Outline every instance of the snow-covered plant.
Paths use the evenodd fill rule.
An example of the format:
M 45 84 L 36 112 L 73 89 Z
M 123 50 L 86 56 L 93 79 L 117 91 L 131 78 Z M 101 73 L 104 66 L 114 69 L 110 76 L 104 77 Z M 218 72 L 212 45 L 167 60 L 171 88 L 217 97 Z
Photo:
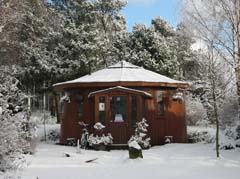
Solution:
M 92 134 L 90 134 L 89 138 L 88 136 L 88 140 L 89 146 L 95 147 L 100 145 L 104 145 L 107 146 L 112 144 L 113 142 L 113 138 L 111 134 L 109 133 L 106 135 L 102 133 L 104 128 L 106 127 L 99 122 L 98 122 L 94 125 L 94 129 L 95 129 L 97 134 L 96 135 Z
M 94 129 L 99 130 L 101 130 L 105 128 L 106 127 L 99 122 L 98 122 L 94 125 Z
M 215 134 L 215 129 L 212 127 L 195 126 L 188 126 L 187 131 L 188 141 L 191 143 L 214 143 L 216 139 Z
M 173 100 L 176 100 L 180 102 L 183 101 L 183 93 L 179 92 L 178 92 L 172 96 Z
M 64 93 L 66 94 L 60 98 L 60 103 L 64 103 L 65 102 L 70 103 L 71 102 L 70 97 L 68 93 Z
M 197 125 L 202 126 L 207 126 L 209 122 L 208 121 L 207 112 L 203 105 L 198 97 L 193 97 L 192 95 L 188 94 L 186 97 L 186 117 L 187 125 L 193 126 Z
M 147 122 L 145 118 L 143 118 L 142 121 L 136 123 L 136 126 L 135 133 L 130 139 L 128 142 L 128 144 L 133 143 L 131 142 L 135 141 L 140 145 L 142 149 L 146 149 L 151 147 L 150 142 L 150 137 L 147 137 L 147 128 L 149 125 L 148 126 Z
M 107 145 L 105 146 L 110 145 L 113 143 L 113 138 L 111 134 L 109 132 L 107 135 L 97 136 L 99 135 L 94 136 L 92 133 L 89 137 L 88 140 L 90 146 L 99 145 Z
M 10 68 L 4 67 L 0 67 L 0 105 L 1 109 L 0 122 L 0 171 L 3 171 L 19 167 L 15 165 L 16 161 L 22 153 L 31 152 L 30 148 L 30 144 L 31 136 L 29 130 L 30 125 L 27 120 L 27 113 L 24 101 L 26 97 L 21 91 L 18 87 L 19 81 L 12 76 Z
M 56 142 L 57 141 L 59 140 L 60 136 L 60 132 L 58 128 L 57 129 L 53 129 L 48 132 L 47 136 L 47 140 Z

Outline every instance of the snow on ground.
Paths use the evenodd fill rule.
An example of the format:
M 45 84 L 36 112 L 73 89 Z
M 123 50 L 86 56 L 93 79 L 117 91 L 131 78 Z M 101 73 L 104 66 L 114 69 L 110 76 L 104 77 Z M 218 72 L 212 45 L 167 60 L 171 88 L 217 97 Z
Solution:
M 240 175 L 240 149 L 225 151 L 221 151 L 222 155 L 220 159 L 216 159 L 213 144 L 170 144 L 162 146 L 152 147 L 151 149 L 143 151 L 143 159 L 138 159 L 134 160 L 128 159 L 128 150 L 113 150 L 109 152 L 86 150 L 79 154 L 76 152 L 76 148 L 51 144 L 40 143 L 30 165 L 18 174 L 23 177 L 21 179 L 36 179 L 37 177 L 40 179 L 78 179 L 76 178 L 93 179 L 99 178 L 106 179 L 117 179 L 130 178 L 145 179 L 149 177 L 153 179 L 157 179 L 161 178 L 166 179 L 170 178 L 185 179 L 215 179 L 238 179 Z M 97 158 L 99 158 L 93 162 L 85 163 L 85 161 Z M 70 157 L 64 157 L 65 152 L 71 155 Z

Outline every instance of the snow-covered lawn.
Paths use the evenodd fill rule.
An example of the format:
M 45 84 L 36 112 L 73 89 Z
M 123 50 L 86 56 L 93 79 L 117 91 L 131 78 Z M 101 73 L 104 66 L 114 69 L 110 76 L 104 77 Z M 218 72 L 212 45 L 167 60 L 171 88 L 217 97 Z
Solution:
M 240 175 L 240 149 L 228 151 L 221 151 L 222 155 L 220 159 L 216 159 L 213 145 L 209 144 L 170 144 L 162 146 L 153 147 L 149 150 L 143 150 L 143 157 L 145 158 L 134 160 L 128 159 L 128 150 L 113 150 L 109 152 L 99 151 L 92 151 L 88 150 L 84 151 L 80 154 L 76 153 L 76 148 L 43 143 L 40 143 L 35 154 L 32 158 L 29 166 L 19 173 L 23 179 L 36 179 L 37 177 L 40 179 L 94 179 L 98 178 L 107 179 L 119 179 L 128 178 L 147 179 L 149 176 L 152 179 L 166 179 L 170 178 L 185 179 L 239 179 Z M 85 163 L 85 161 L 95 158 L 99 158 L 92 163 Z M 70 153 L 71 157 L 65 157 L 64 152 Z

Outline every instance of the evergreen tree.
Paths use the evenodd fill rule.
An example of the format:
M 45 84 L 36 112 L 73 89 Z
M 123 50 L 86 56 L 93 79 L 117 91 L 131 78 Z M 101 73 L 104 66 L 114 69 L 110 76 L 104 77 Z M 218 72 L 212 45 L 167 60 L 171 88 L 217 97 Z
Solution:
M 150 139 L 149 136 L 147 139 L 147 128 L 149 125 L 147 123 L 146 119 L 144 118 L 143 117 L 142 121 L 136 123 L 135 134 L 129 139 L 128 144 L 133 143 L 131 142 L 135 141 L 139 144 L 142 149 L 146 149 L 151 147 L 150 143 Z
M 14 71 L 7 67 L 0 66 L 0 71 L 0 171 L 4 171 L 8 169 L 12 169 L 17 167 L 15 160 L 18 159 L 21 154 L 25 152 L 30 152 L 30 144 L 31 136 L 29 131 L 29 127 L 27 119 L 27 110 L 24 102 L 27 97 L 18 89 L 19 82 L 16 78 L 11 75 Z
M 131 50 L 130 55 L 131 53 L 130 60 L 131 62 L 139 66 L 143 66 L 145 68 L 170 77 L 177 77 L 179 73 L 178 68 L 179 64 L 177 60 L 176 42 L 174 29 L 163 20 L 161 18 L 157 18 L 152 20 L 152 24 L 149 28 L 144 25 L 139 24 L 134 26 L 131 34 L 130 32 L 129 46 Z

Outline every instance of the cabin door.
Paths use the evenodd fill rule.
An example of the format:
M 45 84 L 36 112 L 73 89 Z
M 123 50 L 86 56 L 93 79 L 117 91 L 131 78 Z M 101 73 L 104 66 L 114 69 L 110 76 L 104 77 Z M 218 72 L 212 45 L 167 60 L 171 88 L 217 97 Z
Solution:
M 114 144 L 126 144 L 128 139 L 127 138 L 127 122 L 128 124 L 127 115 L 127 96 L 123 96 L 117 95 L 119 96 L 110 96 L 109 100 L 110 104 L 109 123 L 109 131 L 112 135 Z

